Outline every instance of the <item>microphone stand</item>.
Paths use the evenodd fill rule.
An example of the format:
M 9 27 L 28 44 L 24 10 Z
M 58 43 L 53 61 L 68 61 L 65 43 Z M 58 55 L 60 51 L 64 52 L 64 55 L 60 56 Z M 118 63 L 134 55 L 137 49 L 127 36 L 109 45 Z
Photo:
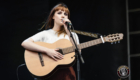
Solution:
M 69 25 L 73 26 L 71 24 L 67 24 L 67 28 L 69 33 L 70 33 L 70 36 L 73 42 L 75 47 L 75 51 L 76 55 L 75 55 L 77 59 L 77 80 L 80 80 L 80 65 L 79 58 L 83 64 L 84 62 L 84 61 L 81 55 L 81 53 L 78 48 L 76 43 L 70 30 L 70 29 Z

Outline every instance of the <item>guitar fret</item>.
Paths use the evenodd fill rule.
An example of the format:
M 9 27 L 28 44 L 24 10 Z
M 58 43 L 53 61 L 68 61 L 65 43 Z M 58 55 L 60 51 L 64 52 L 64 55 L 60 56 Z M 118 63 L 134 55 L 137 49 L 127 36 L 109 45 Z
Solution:
M 97 45 L 99 42 L 99 40 L 97 40 Z
M 69 52 L 71 52 L 72 47 L 71 49 L 70 47 Z
M 94 45 L 94 42 L 92 40 L 92 45 Z
M 80 46 L 80 50 L 81 49 L 84 47 L 79 45 Z
M 69 48 L 68 51 L 69 54 L 71 48 Z
M 79 50 L 80 49 L 81 49 L 80 45 L 77 45 Z
M 88 45 L 88 41 L 86 44 L 86 48 Z
M 85 43 L 82 43 L 83 48 L 85 48 Z
M 82 48 L 86 47 L 85 46 L 84 44 L 86 43 L 82 43 Z
M 66 50 L 62 49 L 63 54 L 66 52 L 64 51 Z
M 85 49 L 86 45 L 86 44 L 84 43 L 83 45 Z
M 85 43 L 83 43 L 83 49 L 85 47 Z
M 84 49 L 85 46 L 85 43 L 82 44 Z
M 68 51 L 69 54 L 71 48 L 69 48 Z
M 96 44 L 98 44 L 98 40 L 96 40 Z
M 85 47 L 87 47 L 87 43 L 85 43 Z
M 98 40 L 96 40 L 96 44 L 98 44 Z
M 98 41 L 98 45 L 101 41 L 101 39 L 96 40 Z
M 95 45 L 97 44 L 97 41 L 94 42 L 96 42 Z
M 91 40 L 90 42 L 90 46 L 93 45 Z
M 79 49 L 82 49 L 83 46 L 78 45 Z
M 66 54 L 67 52 L 67 48 L 64 48 L 64 51 L 66 51 L 62 54 Z
M 98 40 L 97 39 L 96 44 L 98 44 Z
M 66 53 L 64 54 L 68 53 L 68 49 L 70 48 L 66 48 Z
M 88 44 L 88 46 L 91 46 L 91 43 L 90 45 L 91 41 L 89 41 Z
M 88 47 L 88 41 L 86 44 L 86 47 Z
M 90 46 L 90 42 L 88 42 L 88 46 Z
M 80 49 L 84 48 L 83 43 L 81 45 L 82 48 Z
M 66 52 L 66 50 L 64 49 L 62 49 L 63 54 L 67 53 Z
M 100 40 L 98 40 L 98 43 L 100 43 Z
M 86 48 L 88 45 L 88 41 L 86 44 Z

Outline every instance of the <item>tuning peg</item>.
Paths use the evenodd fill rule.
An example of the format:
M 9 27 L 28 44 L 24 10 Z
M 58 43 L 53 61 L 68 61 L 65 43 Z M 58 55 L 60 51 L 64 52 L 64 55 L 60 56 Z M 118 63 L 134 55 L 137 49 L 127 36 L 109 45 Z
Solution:
M 113 44 L 113 42 L 110 43 Z

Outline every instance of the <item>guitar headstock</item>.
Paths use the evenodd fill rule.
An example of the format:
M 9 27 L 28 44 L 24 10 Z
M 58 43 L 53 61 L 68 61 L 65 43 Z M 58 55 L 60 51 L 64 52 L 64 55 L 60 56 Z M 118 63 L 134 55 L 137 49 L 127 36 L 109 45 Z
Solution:
M 105 37 L 104 36 L 105 42 L 112 42 L 110 43 L 115 42 L 122 40 L 123 38 L 123 34 L 121 33 L 117 33 L 115 34 L 111 34 Z

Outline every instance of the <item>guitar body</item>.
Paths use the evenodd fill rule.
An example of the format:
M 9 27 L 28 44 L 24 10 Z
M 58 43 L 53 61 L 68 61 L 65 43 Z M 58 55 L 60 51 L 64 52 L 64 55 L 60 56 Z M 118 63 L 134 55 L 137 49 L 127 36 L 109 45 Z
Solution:
M 57 69 L 65 67 L 69 67 L 73 65 L 75 61 L 75 57 L 72 56 L 75 56 L 75 52 L 74 52 L 67 54 L 64 55 L 64 59 L 56 61 L 51 58 L 45 54 L 43 53 L 41 53 L 44 63 L 44 66 L 42 66 L 40 60 L 38 52 L 28 51 L 30 50 L 25 50 L 25 54 L 24 54 L 26 65 L 31 74 L 36 77 L 41 78 L 46 78 L 51 76 Z M 39 42 L 35 42 L 35 44 L 46 47 L 52 49 L 60 48 L 64 48 L 72 46 L 71 42 L 69 40 L 65 39 L 61 39 L 59 40 L 54 43 L 50 44 L 51 43 Z M 71 58 L 72 57 L 74 58 Z

